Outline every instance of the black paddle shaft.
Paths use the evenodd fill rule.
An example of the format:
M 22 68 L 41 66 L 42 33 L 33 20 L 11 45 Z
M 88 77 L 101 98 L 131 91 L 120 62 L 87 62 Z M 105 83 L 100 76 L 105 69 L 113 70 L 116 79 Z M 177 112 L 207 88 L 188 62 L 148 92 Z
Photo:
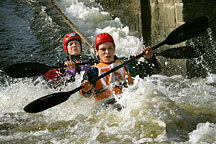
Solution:
M 186 23 L 179 27 L 175 30 L 169 34 L 169 35 L 164 41 L 153 47 L 151 48 L 155 49 L 165 44 L 172 45 L 172 44 L 176 44 L 199 35 L 200 34 L 205 31 L 208 25 L 208 18 L 206 17 L 200 17 Z M 47 109 L 52 107 L 65 101 L 74 93 L 82 89 L 82 86 L 76 88 L 71 91 L 65 92 L 60 92 L 51 94 L 40 98 L 28 104 L 24 109 L 24 111 L 31 113 L 35 113 L 40 112 Z M 144 55 L 144 52 L 140 54 L 125 62 L 120 65 L 101 75 L 89 81 L 92 83 L 119 69 L 124 66 L 141 57 Z

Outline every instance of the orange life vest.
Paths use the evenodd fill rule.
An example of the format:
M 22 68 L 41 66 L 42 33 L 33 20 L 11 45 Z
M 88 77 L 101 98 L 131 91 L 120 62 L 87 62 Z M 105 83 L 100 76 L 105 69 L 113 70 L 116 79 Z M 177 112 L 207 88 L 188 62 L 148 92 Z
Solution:
M 114 84 L 121 82 L 126 82 L 130 84 L 134 82 L 133 81 L 131 77 L 126 71 L 124 67 L 123 67 L 97 81 L 94 89 L 96 93 L 98 92 L 100 93 L 96 96 L 94 101 L 96 102 L 96 101 L 113 96 L 113 92 L 115 94 L 120 94 L 122 93 L 122 89 Z M 102 74 L 107 72 L 117 66 L 121 64 L 122 64 L 119 60 L 115 60 L 114 63 L 108 64 L 104 63 L 100 63 L 96 65 L 90 66 L 98 68 L 98 75 L 102 75 Z

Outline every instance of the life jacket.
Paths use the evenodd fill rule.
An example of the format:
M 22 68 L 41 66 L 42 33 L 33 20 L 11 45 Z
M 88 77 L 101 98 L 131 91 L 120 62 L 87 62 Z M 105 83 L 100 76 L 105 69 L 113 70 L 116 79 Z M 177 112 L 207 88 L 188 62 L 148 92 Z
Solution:
M 105 98 L 109 98 L 107 97 L 113 96 L 113 93 L 117 95 L 122 93 L 122 87 L 117 85 L 123 82 L 126 82 L 130 84 L 134 82 L 133 81 L 131 77 L 126 71 L 124 67 L 123 67 L 104 77 L 97 81 L 96 82 L 94 89 L 97 96 L 95 97 L 94 101 L 96 102 Z M 115 67 L 122 64 L 119 60 L 115 60 L 114 63 L 108 64 L 104 63 L 100 63 L 96 65 L 91 66 L 94 67 L 98 68 L 98 75 L 103 75 L 101 74 L 105 73 L 109 71 Z M 98 93 L 100 94 L 97 94 Z

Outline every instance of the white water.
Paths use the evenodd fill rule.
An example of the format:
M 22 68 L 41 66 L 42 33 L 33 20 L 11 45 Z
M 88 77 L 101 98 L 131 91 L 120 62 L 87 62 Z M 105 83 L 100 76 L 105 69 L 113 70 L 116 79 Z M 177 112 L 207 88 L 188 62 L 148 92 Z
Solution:
M 210 75 L 206 78 L 187 79 L 181 76 L 168 77 L 161 75 L 157 75 L 142 79 L 136 76 L 134 84 L 125 90 L 119 103 L 126 107 L 120 112 L 111 108 L 104 109 L 87 98 L 80 97 L 79 93 L 74 94 L 65 102 L 57 106 L 37 114 L 30 114 L 23 112 L 23 107 L 32 101 L 42 96 L 56 92 L 61 89 L 61 91 L 69 91 L 77 87 L 82 79 L 82 74 L 76 76 L 76 82 L 60 88 L 56 90 L 48 87 L 45 81 L 40 77 L 33 81 L 29 78 L 15 80 L 11 83 L 4 84 L 0 89 L 0 107 L 1 111 L 0 115 L 2 119 L 1 123 L 19 123 L 21 126 L 14 127 L 9 135 L 0 135 L 0 139 L 4 140 L 22 142 L 26 140 L 30 143 L 43 143 L 47 142 L 56 143 L 141 143 L 152 143 L 156 142 L 161 143 L 202 143 L 216 143 L 216 138 L 215 134 L 216 128 L 215 122 L 216 91 L 210 83 L 216 83 L 216 75 Z M 101 32 L 108 32 L 114 37 L 117 48 L 116 52 L 118 56 L 128 56 L 136 51 L 140 51 L 142 47 L 142 42 L 137 38 L 129 35 L 129 31 L 128 27 L 122 27 L 119 18 L 112 20 L 109 13 L 99 10 L 99 6 L 92 0 L 81 0 L 83 1 L 70 0 L 56 1 L 56 3 L 79 29 L 84 34 L 93 42 L 94 36 Z M 19 119 L 23 120 L 20 123 Z

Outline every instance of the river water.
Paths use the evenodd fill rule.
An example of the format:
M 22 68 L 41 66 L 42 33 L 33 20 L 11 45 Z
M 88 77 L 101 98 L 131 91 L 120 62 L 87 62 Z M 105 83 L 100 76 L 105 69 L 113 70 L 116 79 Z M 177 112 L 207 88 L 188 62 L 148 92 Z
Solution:
M 216 143 L 216 92 L 215 88 L 216 76 L 210 73 L 206 78 L 196 78 L 188 79 L 180 75 L 168 77 L 163 75 L 155 75 L 141 79 L 136 76 L 134 85 L 124 90 L 122 97 L 118 102 L 126 107 L 119 112 L 111 107 L 103 108 L 98 104 L 93 104 L 91 99 L 81 97 L 78 93 L 74 94 L 65 102 L 42 112 L 34 114 L 30 114 L 23 111 L 23 107 L 34 100 L 45 95 L 61 91 L 70 91 L 78 86 L 82 78 L 82 74 L 76 76 L 76 81 L 65 86 L 61 86 L 56 89 L 52 88 L 47 80 L 42 77 L 24 78 L 15 79 L 4 74 L 3 68 L 11 64 L 24 61 L 35 61 L 49 65 L 53 65 L 58 61 L 62 61 L 66 56 L 61 46 L 62 38 L 65 33 L 65 29 L 58 25 L 47 13 L 41 1 L 31 0 L 6 0 L 0 2 L 0 79 L 0 143 L 40 143 L 52 143 L 56 144 L 63 143 L 73 143 L 80 144 L 87 143 L 91 144 L 112 143 L 127 144 L 132 143 L 136 144 L 145 143 L 188 143 L 192 144 L 203 143 Z M 108 32 L 113 35 L 116 42 L 116 52 L 118 56 L 127 56 L 136 51 L 140 51 L 142 47 L 142 41 L 135 37 L 129 35 L 129 31 L 128 27 L 123 27 L 119 18 L 112 19 L 109 13 L 103 11 L 101 6 L 94 2 L 94 0 L 56 0 L 55 2 L 78 28 L 92 42 L 95 35 L 101 32 Z M 85 44 L 84 51 L 92 52 Z

